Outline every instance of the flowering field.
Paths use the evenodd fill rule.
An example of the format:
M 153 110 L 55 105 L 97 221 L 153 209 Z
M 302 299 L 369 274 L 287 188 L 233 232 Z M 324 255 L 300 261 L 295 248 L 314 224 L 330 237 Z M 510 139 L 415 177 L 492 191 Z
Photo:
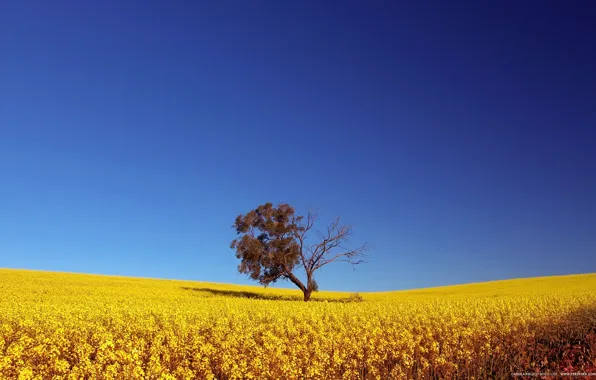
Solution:
M 0 379 L 259 379 L 464 379 L 511 378 L 513 373 L 596 372 L 596 274 L 525 279 L 399 292 L 361 293 L 363 302 L 351 302 L 347 293 L 318 292 L 308 304 L 301 301 L 299 291 L 193 282 L 85 275 L 2 269 L 0 273 Z

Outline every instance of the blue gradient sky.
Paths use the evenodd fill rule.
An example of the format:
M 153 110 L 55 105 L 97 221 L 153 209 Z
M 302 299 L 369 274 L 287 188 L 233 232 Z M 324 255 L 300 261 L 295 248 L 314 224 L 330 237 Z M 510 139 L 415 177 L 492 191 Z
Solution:
M 433 2 L 303 1 L 44 1 L 3 0 L 0 5 L 0 267 L 22 268 L 240 283 L 252 283 L 236 270 L 238 262 L 228 244 L 236 236 L 231 226 L 236 215 L 267 201 L 292 203 L 300 212 L 317 205 L 327 219 L 339 214 L 355 227 L 354 243 L 370 242 L 369 263 L 353 271 L 349 265 L 330 266 L 318 273 L 321 289 L 368 291 L 410 288 L 510 278 L 596 271 L 596 8 L 590 1 Z

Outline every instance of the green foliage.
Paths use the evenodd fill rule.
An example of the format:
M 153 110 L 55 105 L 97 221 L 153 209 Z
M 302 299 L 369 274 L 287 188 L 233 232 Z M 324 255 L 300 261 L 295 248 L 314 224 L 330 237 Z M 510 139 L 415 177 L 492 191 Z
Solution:
M 266 286 L 286 276 L 299 263 L 300 247 L 296 239 L 296 234 L 301 228 L 298 224 L 303 217 L 296 216 L 293 208 L 285 203 L 275 207 L 270 203 L 266 203 L 244 215 L 238 215 L 233 226 L 241 237 L 232 241 L 231 248 L 236 250 L 236 255 L 241 261 L 238 270 L 242 273 L 248 274 L 251 278 Z

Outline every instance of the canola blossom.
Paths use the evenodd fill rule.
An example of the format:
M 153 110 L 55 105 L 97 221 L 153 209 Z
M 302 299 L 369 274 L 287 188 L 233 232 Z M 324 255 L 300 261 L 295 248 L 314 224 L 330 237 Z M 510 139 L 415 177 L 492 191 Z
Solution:
M 0 274 L 0 378 L 5 379 L 459 379 L 511 378 L 513 373 L 596 372 L 596 274 L 533 278 L 407 291 L 362 293 L 363 302 L 349 302 L 348 293 L 317 292 L 311 302 L 302 302 L 300 291 L 207 283 L 1 269 Z

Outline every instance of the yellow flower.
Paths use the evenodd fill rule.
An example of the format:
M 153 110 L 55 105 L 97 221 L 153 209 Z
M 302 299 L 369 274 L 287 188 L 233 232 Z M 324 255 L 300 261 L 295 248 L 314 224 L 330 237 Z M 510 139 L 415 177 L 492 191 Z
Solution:
M 298 295 L 296 291 L 198 283 L 6 270 L 0 270 L 0 379 L 96 379 L 215 379 L 219 378 L 242 379 L 366 379 L 456 378 L 487 378 L 494 355 L 513 361 L 508 352 L 524 352 L 527 343 L 538 336 L 560 338 L 562 334 L 580 333 L 589 327 L 596 304 L 596 275 L 573 276 L 481 284 L 407 292 L 364 293 L 365 303 L 332 302 L 346 295 L 322 291 L 317 295 L 327 302 L 307 302 L 269 299 L 273 296 L 291 297 Z M 264 298 L 243 298 L 241 292 L 251 292 Z

